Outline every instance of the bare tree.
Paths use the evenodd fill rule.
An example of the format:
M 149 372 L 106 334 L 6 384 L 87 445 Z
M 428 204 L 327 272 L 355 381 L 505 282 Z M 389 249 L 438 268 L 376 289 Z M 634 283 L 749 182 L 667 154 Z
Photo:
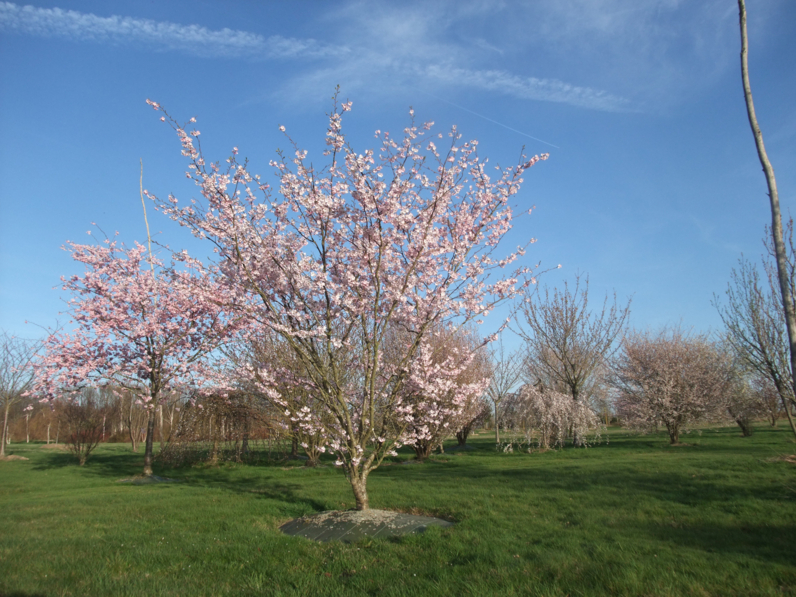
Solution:
M 486 394 L 493 404 L 494 408 L 495 440 L 498 445 L 500 441 L 499 431 L 501 420 L 500 406 L 511 393 L 522 377 L 522 368 L 523 362 L 521 349 L 506 353 L 502 336 L 499 337 L 497 345 L 492 351 L 492 378 Z
M 78 459 L 80 466 L 85 464 L 89 456 L 102 439 L 102 422 L 107 413 L 107 408 L 103 408 L 99 403 L 96 390 L 91 389 L 84 389 L 79 397 L 74 400 L 68 401 L 63 405 L 62 416 L 69 433 L 67 444 L 70 450 Z
M 770 426 L 776 428 L 781 414 L 782 407 L 781 398 L 777 390 L 769 378 L 758 374 L 753 376 L 752 381 L 752 386 L 753 390 L 758 397 L 760 401 L 764 406 L 765 418 L 769 422 Z
M 759 159 L 766 177 L 772 220 L 771 226 L 772 240 L 777 269 L 777 275 L 787 331 L 791 373 L 796 370 L 796 306 L 794 300 L 792 268 L 789 272 L 786 250 L 783 235 L 782 220 L 774 171 L 766 152 L 762 134 L 756 116 L 748 71 L 748 41 L 746 21 L 746 9 L 744 0 L 738 0 L 741 41 L 741 68 L 745 102 L 749 121 L 754 137 Z M 796 395 L 796 380 L 792 374 L 790 380 L 792 395 Z M 796 432 L 789 409 L 786 407 L 793 431 Z
M 787 332 L 786 313 L 781 299 L 775 265 L 770 260 L 764 260 L 763 266 L 766 276 L 764 280 L 755 264 L 741 257 L 738 269 L 733 269 L 726 293 L 727 305 L 722 305 L 716 296 L 713 301 L 726 328 L 727 341 L 737 356 L 746 367 L 769 380 L 776 390 L 788 418 L 792 431 L 796 436 L 796 423 L 790 411 L 796 403 L 793 391 L 793 381 Z M 793 244 L 793 220 L 787 226 L 789 245 L 787 265 L 792 275 L 796 257 Z M 770 254 L 774 251 L 771 243 L 764 239 Z
M 618 306 L 615 293 L 611 304 L 607 295 L 599 312 L 589 309 L 589 278 L 582 287 L 580 276 L 576 276 L 573 291 L 565 281 L 563 290 L 544 288 L 544 292 L 532 291 L 519 306 L 523 321 L 519 322 L 519 331 L 526 343 L 527 350 L 526 359 L 527 370 L 525 374 L 529 382 L 543 381 L 547 387 L 567 394 L 576 402 L 588 397 L 588 387 L 595 382 L 594 375 L 616 350 L 615 340 L 623 330 L 629 314 L 630 300 L 625 308 Z M 574 445 L 581 445 L 582 441 L 575 432 L 573 439 Z
M 0 336 L 0 400 L 3 410 L 2 442 L 0 442 L 0 457 L 5 457 L 5 448 L 8 437 L 8 424 L 9 412 L 12 406 L 23 400 L 25 393 L 32 387 L 33 377 L 32 364 L 38 350 L 39 344 L 35 342 L 18 338 L 3 332 Z
M 621 352 L 614 365 L 612 379 L 619 392 L 618 403 L 620 413 L 631 425 L 644 430 L 656 429 L 659 424 L 666 427 L 672 444 L 678 444 L 681 431 L 693 422 L 718 420 L 726 416 L 725 395 L 732 381 L 732 368 L 727 353 L 721 350 L 704 335 L 692 335 L 677 328 L 670 328 L 653 335 L 650 331 L 630 333 L 623 339 Z

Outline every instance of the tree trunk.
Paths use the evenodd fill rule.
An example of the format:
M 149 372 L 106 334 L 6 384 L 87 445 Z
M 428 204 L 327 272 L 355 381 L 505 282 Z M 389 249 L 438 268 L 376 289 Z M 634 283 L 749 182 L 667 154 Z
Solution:
M 756 116 L 748 73 L 748 45 L 745 0 L 738 0 L 741 37 L 741 65 L 744 94 L 748 118 L 753 134 L 759 159 L 765 175 L 770 203 L 772 222 L 772 233 L 781 294 L 784 310 L 790 350 L 790 359 L 791 385 L 796 396 L 796 316 L 787 268 L 786 250 L 784 245 L 782 223 L 778 193 L 774 171 L 766 152 L 761 131 Z M 796 428 L 789 414 L 792 431 L 796 436 Z
M 163 406 L 161 403 L 158 407 L 158 430 L 160 442 L 160 450 L 163 451 L 164 447 L 163 424 Z
M 47 445 L 49 445 L 50 441 L 50 431 L 51 423 L 48 423 L 47 428 Z
M 367 476 L 367 472 L 360 470 L 354 469 L 349 471 L 349 480 L 351 484 L 355 499 L 356 505 L 356 510 L 360 511 L 369 509 L 369 501 L 366 488 Z
M 6 440 L 8 433 L 8 416 L 10 405 L 8 398 L 6 401 L 4 412 L 4 419 L 2 433 L 2 443 L 0 443 L 0 457 L 4 457 L 6 455 L 5 452 Z
M 132 396 L 130 398 L 130 408 L 127 421 L 127 427 L 131 442 L 132 451 L 137 453 L 137 435 L 138 431 L 134 429 L 133 412 L 134 404 L 134 400 Z
M 244 421 L 244 432 L 243 434 L 241 451 L 245 458 L 249 453 L 249 437 L 250 425 L 249 420 L 247 417 Z
M 679 443 L 679 434 L 680 432 L 679 425 L 673 424 L 668 424 L 666 425 L 670 438 L 670 444 L 675 445 Z
M 208 459 L 209 463 L 213 464 L 217 464 L 218 460 L 218 455 L 219 441 L 217 437 L 213 437 L 211 452 Z
M 29 443 L 29 415 L 26 415 L 26 443 Z
M 497 402 L 495 402 L 495 433 L 496 445 L 500 445 L 499 428 L 499 406 Z
M 298 439 L 295 433 L 293 433 L 291 439 L 291 448 L 290 459 L 297 459 L 298 455 Z
M 430 455 L 433 450 L 433 444 L 429 441 L 422 441 L 424 442 L 415 443 L 413 447 L 416 454 L 416 458 L 421 461 L 427 459 Z
M 743 437 L 750 437 L 753 433 L 753 428 L 748 420 L 746 420 L 739 418 L 734 419 L 741 429 Z
M 155 422 L 155 413 L 154 409 L 149 409 L 148 414 L 145 443 L 144 464 L 144 475 L 151 476 L 153 473 L 152 469 L 153 455 L 153 445 Z
M 780 395 L 786 415 L 793 433 L 796 435 L 796 424 L 790 411 L 789 405 L 787 400 L 781 393 Z

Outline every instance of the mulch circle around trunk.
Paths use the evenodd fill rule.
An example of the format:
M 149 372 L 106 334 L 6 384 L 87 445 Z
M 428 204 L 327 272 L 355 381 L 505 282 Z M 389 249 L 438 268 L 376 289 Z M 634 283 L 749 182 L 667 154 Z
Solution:
M 288 535 L 297 536 L 325 543 L 336 540 L 346 543 L 353 543 L 366 538 L 389 538 L 423 532 L 430 526 L 448 527 L 455 524 L 439 518 L 407 514 L 385 510 L 372 510 L 361 511 L 329 511 L 292 520 L 282 525 L 279 530 Z

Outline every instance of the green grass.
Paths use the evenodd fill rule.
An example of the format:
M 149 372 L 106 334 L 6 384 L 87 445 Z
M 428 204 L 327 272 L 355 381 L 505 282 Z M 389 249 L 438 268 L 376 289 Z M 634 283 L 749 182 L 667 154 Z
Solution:
M 470 441 L 480 450 L 435 456 L 425 464 L 383 466 L 369 477 L 371 507 L 437 515 L 457 520 L 457 525 L 395 540 L 321 544 L 282 535 L 276 528 L 289 519 L 320 510 L 353 508 L 353 498 L 342 473 L 332 467 L 307 469 L 294 462 L 155 470 L 156 474 L 182 479 L 182 483 L 135 486 L 114 481 L 140 472 L 143 458 L 124 445 L 102 445 L 83 468 L 75 465 L 70 455 L 31 444 L 13 444 L 10 452 L 30 459 L 0 463 L 0 596 L 161 595 L 344 595 L 583 595 L 743 595 L 796 595 L 796 465 L 775 458 L 795 451 L 789 430 L 759 428 L 752 438 L 742 438 L 734 427 L 683 436 L 688 445 L 670 448 L 664 435 L 633 436 L 616 429 L 609 433 L 610 443 L 583 450 L 568 449 L 532 454 L 496 454 L 488 432 Z

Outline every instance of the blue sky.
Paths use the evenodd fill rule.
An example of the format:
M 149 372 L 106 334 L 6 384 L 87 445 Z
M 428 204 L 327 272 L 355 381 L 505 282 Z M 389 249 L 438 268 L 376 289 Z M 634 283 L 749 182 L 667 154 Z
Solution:
M 30 338 L 44 333 L 25 320 L 52 327 L 64 307 L 58 277 L 79 271 L 60 247 L 67 240 L 87 242 L 91 222 L 131 243 L 146 236 L 139 194 L 139 159 L 144 161 L 144 188 L 163 197 L 172 192 L 185 200 L 198 194 L 184 179 L 185 164 L 176 137 L 144 102 L 147 97 L 159 102 L 181 121 L 196 116 L 207 156 L 223 160 L 236 145 L 255 171 L 270 176 L 268 162 L 285 143 L 279 125 L 319 160 L 334 86 L 354 105 L 343 124 L 356 150 L 374 146 L 373 130 L 399 131 L 407 124 L 409 107 L 441 133 L 455 123 L 465 138 L 479 139 L 480 154 L 501 165 L 515 164 L 524 144 L 527 155 L 549 151 L 550 159 L 532 168 L 516 202 L 537 209 L 512 231 L 512 245 L 531 236 L 539 240 L 527 254 L 527 262 L 563 268 L 545 275 L 542 281 L 555 286 L 579 272 L 590 275 L 594 298 L 615 290 L 621 300 L 633 296 L 631 325 L 652 328 L 679 322 L 703 332 L 721 326 L 710 300 L 722 292 L 740 255 L 759 256 L 764 225 L 770 220 L 765 184 L 746 117 L 740 81 L 737 5 L 734 0 L 618 0 L 374 2 L 128 1 L 123 3 L 62 1 L 0 5 L 0 328 Z M 758 114 L 786 213 L 796 200 L 796 3 L 788 0 L 748 0 L 751 78 Z M 150 224 L 161 242 L 205 256 L 209 251 L 150 208 Z M 483 326 L 489 333 L 501 323 L 498 319 Z

